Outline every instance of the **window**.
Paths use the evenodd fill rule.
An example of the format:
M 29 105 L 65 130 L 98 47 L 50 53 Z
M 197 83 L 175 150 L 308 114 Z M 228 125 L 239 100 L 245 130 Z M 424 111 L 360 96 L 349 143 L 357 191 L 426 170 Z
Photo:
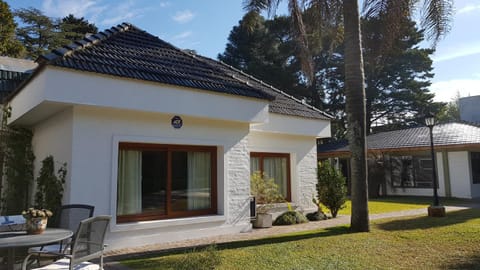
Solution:
M 431 188 L 433 181 L 432 182 L 433 176 L 432 172 L 433 166 L 432 159 L 428 157 L 424 156 L 391 156 L 390 159 L 391 174 L 392 184 L 395 187 L 429 188 Z
M 470 156 L 471 156 L 471 162 L 472 174 L 472 178 L 473 184 L 480 184 L 480 152 L 472 152 Z
M 179 217 L 204 215 L 216 213 L 216 147 L 183 146 L 128 143 L 120 143 L 119 149 L 118 168 L 117 203 L 117 221 L 120 222 L 161 219 Z
M 290 155 L 281 153 L 269 153 L 251 152 L 250 167 L 252 173 L 258 171 L 265 175 L 269 178 L 273 178 L 275 182 L 279 187 L 280 193 L 284 195 L 284 196 L 287 201 L 291 201 L 290 190 Z

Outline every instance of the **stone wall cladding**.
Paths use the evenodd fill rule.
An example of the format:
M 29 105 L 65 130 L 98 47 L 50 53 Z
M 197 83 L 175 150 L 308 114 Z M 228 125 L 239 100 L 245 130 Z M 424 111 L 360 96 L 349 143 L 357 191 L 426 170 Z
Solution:
M 304 209 L 308 209 L 316 206 L 312 203 L 312 199 L 316 194 L 317 174 L 317 152 L 314 146 L 312 148 L 304 158 L 299 162 L 297 167 L 297 171 L 299 186 L 298 192 L 299 192 L 298 197 L 299 199 L 297 203 Z
M 248 147 L 248 141 L 247 137 L 245 137 L 235 145 L 226 153 L 227 173 L 226 186 L 228 195 L 227 196 L 228 213 L 227 222 L 228 224 L 247 223 L 249 222 L 249 206 L 250 184 L 250 161 Z

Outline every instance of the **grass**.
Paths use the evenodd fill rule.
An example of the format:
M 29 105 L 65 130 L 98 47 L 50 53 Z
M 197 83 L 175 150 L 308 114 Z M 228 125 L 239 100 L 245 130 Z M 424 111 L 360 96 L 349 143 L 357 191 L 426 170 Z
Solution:
M 407 197 L 399 196 L 397 197 L 389 197 L 381 198 L 369 199 L 369 214 L 376 214 L 399 211 L 426 208 L 432 203 L 432 197 Z M 453 198 L 443 199 L 442 197 L 441 203 L 447 205 L 452 205 L 461 204 L 465 202 L 465 200 L 459 199 L 451 199 Z M 339 211 L 338 215 L 350 215 L 351 211 L 351 202 L 349 199 L 344 206 L 346 207 Z M 329 211 L 324 206 L 323 210 L 327 212 Z
M 358 269 L 480 269 L 480 209 L 467 209 L 448 213 L 446 218 L 430 218 L 426 216 L 378 220 L 371 223 L 371 233 L 351 233 L 346 226 L 290 234 L 257 240 L 242 241 L 208 247 L 205 251 L 195 250 L 158 254 L 147 257 L 121 261 L 128 267 L 139 270 L 164 269 L 224 269 L 228 270 L 245 269 Z M 410 205 L 406 197 L 404 202 L 395 202 Z M 379 206 L 379 211 L 387 208 Z M 426 200 L 424 207 L 429 204 Z M 380 203 L 389 204 L 385 201 Z

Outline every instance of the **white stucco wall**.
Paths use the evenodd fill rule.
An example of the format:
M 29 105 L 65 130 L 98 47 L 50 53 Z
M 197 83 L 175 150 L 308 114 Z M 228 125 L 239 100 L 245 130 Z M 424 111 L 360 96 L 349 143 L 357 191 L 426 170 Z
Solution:
M 387 192 L 387 195 L 413 196 L 433 196 L 433 188 L 413 188 L 397 187 L 393 187 L 391 183 L 391 178 L 390 171 L 386 169 L 386 174 L 385 176 L 387 180 L 387 184 L 386 188 Z M 437 169 L 438 187 L 437 192 L 439 196 L 445 196 L 445 179 L 443 173 L 443 158 L 441 152 L 436 152 L 436 163 Z
M 247 147 L 248 124 L 242 123 L 209 120 L 182 116 L 184 125 L 181 129 L 174 129 L 170 124 L 171 115 L 133 112 L 80 106 L 76 106 L 73 111 L 73 156 L 71 172 L 72 192 L 69 203 L 86 200 L 96 206 L 95 213 L 112 215 L 113 219 L 108 241 L 111 249 L 200 237 L 217 234 L 237 232 L 250 229 L 249 216 L 249 153 Z M 116 224 L 116 199 L 118 143 L 124 141 L 169 144 L 218 146 L 217 169 L 218 215 L 120 224 Z
M 57 170 L 62 163 L 67 163 L 67 179 L 70 175 L 72 162 L 72 152 L 73 112 L 70 108 L 37 124 L 32 130 L 34 135 L 32 139 L 32 147 L 35 155 L 34 170 L 35 180 L 39 173 L 42 162 L 47 156 L 51 155 L 54 157 L 56 169 Z M 67 181 L 65 184 L 65 191 L 63 197 L 63 201 L 66 202 L 70 201 L 71 196 L 70 192 L 71 182 Z M 89 202 L 88 198 L 83 198 L 85 199 L 76 203 L 87 203 Z
M 470 162 L 468 152 L 464 151 L 459 151 L 457 152 L 449 152 L 448 155 L 451 187 L 452 196 L 460 198 L 472 198 L 471 188 L 472 184 L 470 167 L 469 164 Z
M 315 187 L 317 180 L 317 162 L 316 139 L 312 136 L 299 136 L 260 132 L 253 131 L 248 135 L 249 150 L 253 152 L 290 153 L 291 177 L 291 194 L 292 202 L 306 210 L 310 210 L 315 208 L 312 202 L 312 197 L 316 194 Z
M 179 114 L 220 120 L 246 122 L 250 123 L 263 122 L 268 118 L 268 100 L 251 98 L 208 91 L 137 80 L 104 75 L 88 72 L 80 72 L 62 68 L 47 66 L 43 71 L 36 75 L 34 81 L 28 84 L 11 102 L 12 110 L 12 115 L 9 121 L 25 125 L 31 125 L 69 106 L 75 104 L 149 112 L 172 114 Z

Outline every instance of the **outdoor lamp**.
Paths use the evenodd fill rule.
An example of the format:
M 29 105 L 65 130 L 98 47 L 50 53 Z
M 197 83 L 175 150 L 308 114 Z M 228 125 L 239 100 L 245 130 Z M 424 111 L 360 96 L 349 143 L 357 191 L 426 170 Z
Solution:
M 425 125 L 429 128 L 430 142 L 430 147 L 432 163 L 432 170 L 433 192 L 433 204 L 428 209 L 428 215 L 434 217 L 445 217 L 445 206 L 440 206 L 439 201 L 437 189 L 438 189 L 437 182 L 436 162 L 434 149 L 433 132 L 433 128 L 435 124 L 435 118 L 433 114 L 429 113 L 425 115 Z

